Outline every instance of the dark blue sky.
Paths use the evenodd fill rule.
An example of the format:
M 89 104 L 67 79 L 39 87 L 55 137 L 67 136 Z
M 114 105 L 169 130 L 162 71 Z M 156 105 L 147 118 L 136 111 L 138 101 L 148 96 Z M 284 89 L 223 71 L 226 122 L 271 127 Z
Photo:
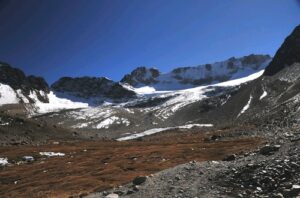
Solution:
M 85 75 L 98 76 L 106 76 L 115 80 L 120 80 L 124 74 L 128 73 L 136 67 L 141 65 L 154 66 L 165 72 L 179 66 L 189 66 L 223 60 L 233 56 L 239 57 L 253 53 L 260 53 L 273 55 L 285 38 L 300 21 L 300 2 L 295 0 L 140 0 L 0 0 L 0 60 L 22 69 L 28 74 L 42 75 L 50 83 L 63 76 L 81 76 Z

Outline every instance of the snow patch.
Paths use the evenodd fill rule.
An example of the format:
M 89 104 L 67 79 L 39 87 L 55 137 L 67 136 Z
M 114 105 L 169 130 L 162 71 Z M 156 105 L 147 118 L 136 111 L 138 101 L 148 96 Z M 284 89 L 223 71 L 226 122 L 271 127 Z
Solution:
M 214 125 L 210 124 L 189 124 L 187 125 L 179 126 L 175 127 L 157 128 L 155 128 L 139 133 L 134 134 L 120 138 L 117 139 L 117 141 L 124 141 L 139 138 L 141 137 L 150 135 L 165 131 L 175 129 L 190 129 L 194 127 L 211 127 Z
M 8 164 L 8 160 L 9 159 L 5 158 L 0 157 L 0 166 L 4 166 Z
M 259 100 L 261 100 L 267 96 L 267 92 L 264 90 L 263 94 L 260 96 Z
M 237 117 L 238 117 L 242 114 L 249 109 L 252 99 L 253 98 L 251 94 L 250 97 L 247 103 L 243 108 L 240 113 L 239 113 Z
M 38 154 L 50 157 L 61 156 L 65 156 L 65 154 L 60 152 L 41 152 Z
M 139 88 L 135 88 L 134 90 L 136 93 L 141 95 L 142 94 L 152 94 L 156 92 L 155 88 L 147 86 Z

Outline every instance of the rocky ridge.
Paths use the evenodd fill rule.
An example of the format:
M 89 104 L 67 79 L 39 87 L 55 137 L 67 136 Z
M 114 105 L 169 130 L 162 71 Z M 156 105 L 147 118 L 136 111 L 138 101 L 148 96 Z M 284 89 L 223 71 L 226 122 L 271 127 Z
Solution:
M 264 69 L 271 60 L 271 57 L 268 55 L 257 55 L 251 54 L 251 55 L 238 58 L 233 57 L 227 60 L 210 64 L 201 65 L 193 67 L 180 67 L 175 69 L 168 73 L 161 73 L 157 68 L 138 67 L 129 74 L 125 75 L 120 82 L 129 84 L 134 87 L 138 87 L 149 86 L 153 87 L 158 90 L 173 90 L 192 87 L 205 85 L 222 82 L 238 78 L 244 77 L 248 75 Z

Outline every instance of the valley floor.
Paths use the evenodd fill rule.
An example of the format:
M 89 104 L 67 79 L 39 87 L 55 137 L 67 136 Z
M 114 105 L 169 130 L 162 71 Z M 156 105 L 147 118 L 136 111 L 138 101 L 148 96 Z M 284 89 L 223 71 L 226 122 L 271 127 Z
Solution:
M 243 154 L 252 150 L 256 150 L 264 144 L 265 140 L 261 138 L 253 136 L 244 136 L 239 129 L 224 129 L 220 130 L 202 131 L 183 133 L 176 131 L 167 132 L 159 134 L 140 140 L 123 142 L 111 141 L 80 141 L 58 142 L 52 141 L 47 144 L 38 146 L 31 145 L 9 146 L 0 147 L 0 157 L 7 157 L 9 164 L 0 169 L 0 194 L 4 197 L 73 197 L 83 196 L 93 192 L 99 192 L 130 183 L 136 176 L 147 176 L 169 168 L 195 160 L 199 162 L 203 161 L 222 160 L 233 154 Z M 57 152 L 65 154 L 64 156 L 49 157 L 41 156 L 39 152 Z M 35 160 L 32 162 L 22 162 L 22 156 L 33 156 Z M 245 130 L 251 130 L 251 127 Z

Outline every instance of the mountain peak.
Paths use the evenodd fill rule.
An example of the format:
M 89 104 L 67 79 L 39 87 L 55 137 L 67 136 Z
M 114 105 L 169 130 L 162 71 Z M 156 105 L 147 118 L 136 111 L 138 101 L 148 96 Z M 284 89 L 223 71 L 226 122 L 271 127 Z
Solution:
M 125 75 L 121 81 L 123 83 L 127 83 L 133 86 L 137 86 L 140 83 L 147 85 L 156 82 L 155 78 L 156 78 L 160 75 L 160 71 L 157 69 L 152 67 L 148 68 L 144 66 L 140 66 L 142 67 L 138 67 L 129 74 Z
M 272 76 L 286 67 L 290 66 L 294 63 L 300 62 L 300 26 L 299 24 L 293 31 L 285 40 L 284 42 L 276 53 L 273 59 L 269 65 L 266 69 L 264 73 L 264 75 L 268 76 Z

